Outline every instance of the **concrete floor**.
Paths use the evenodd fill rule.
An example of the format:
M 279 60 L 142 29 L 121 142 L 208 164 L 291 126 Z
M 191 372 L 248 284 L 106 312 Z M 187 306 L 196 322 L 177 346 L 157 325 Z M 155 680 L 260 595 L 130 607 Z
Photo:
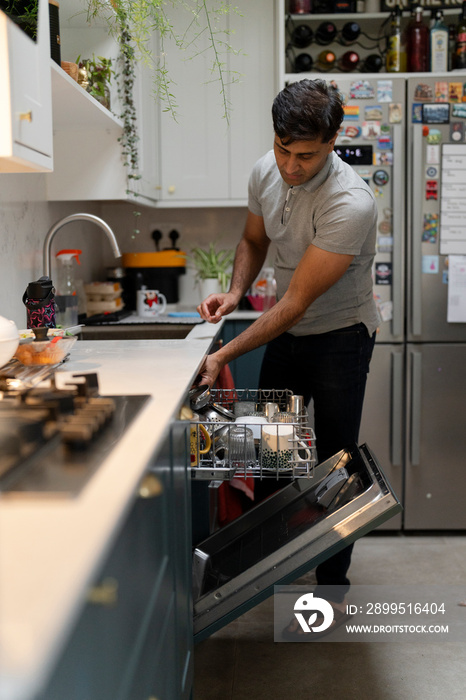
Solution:
M 445 642 L 377 643 L 325 643 L 299 644 L 273 643 L 273 596 L 196 646 L 194 658 L 194 700 L 347 700 L 437 700 L 441 698 L 464 700 L 466 696 L 466 643 Z M 411 583 L 463 584 L 466 599 L 466 537 L 461 533 L 434 536 L 430 534 L 408 535 L 393 533 L 373 533 L 356 542 L 349 575 L 353 584 Z M 312 572 L 296 582 L 302 584 L 313 584 L 314 577 Z M 466 607 L 458 607 L 458 614 L 466 616 Z

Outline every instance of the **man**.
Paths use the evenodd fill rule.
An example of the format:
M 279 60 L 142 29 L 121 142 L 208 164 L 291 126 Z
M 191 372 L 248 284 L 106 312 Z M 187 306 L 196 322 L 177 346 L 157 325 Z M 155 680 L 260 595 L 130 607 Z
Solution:
M 323 461 L 347 446 L 357 443 L 367 374 L 379 320 L 373 296 L 371 272 L 375 250 L 377 211 L 373 193 L 360 177 L 334 153 L 335 141 L 344 115 L 339 93 L 320 80 L 304 80 L 287 86 L 274 100 L 272 114 L 275 134 L 273 149 L 255 164 L 249 183 L 249 210 L 243 236 L 237 248 L 230 290 L 224 294 L 211 295 L 199 305 L 198 311 L 205 320 L 215 323 L 234 310 L 262 267 L 271 241 L 276 245 L 275 267 L 277 286 L 277 303 L 241 334 L 205 360 L 200 381 L 212 385 L 222 367 L 236 357 L 267 343 L 259 384 L 261 388 L 289 389 L 304 396 L 305 403 L 314 400 L 316 444 L 319 461 Z M 337 586 L 330 598 L 335 611 L 335 624 L 344 622 L 345 592 L 350 585 L 346 575 L 350 563 L 352 545 L 320 565 L 316 569 L 318 586 Z M 257 485 L 257 495 L 266 480 Z

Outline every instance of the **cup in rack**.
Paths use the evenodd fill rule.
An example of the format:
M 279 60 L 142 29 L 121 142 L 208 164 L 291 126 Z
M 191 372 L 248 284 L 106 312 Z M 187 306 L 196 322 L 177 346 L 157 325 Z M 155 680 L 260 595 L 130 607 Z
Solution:
M 296 429 L 294 425 L 283 423 L 269 424 L 262 427 L 262 431 L 260 447 L 260 464 L 265 471 L 284 471 L 292 469 L 293 465 L 299 462 L 310 462 L 312 457 L 308 444 L 297 436 Z M 305 455 L 303 459 L 300 453 Z
M 240 416 L 235 419 L 235 423 L 241 425 L 245 425 L 252 430 L 255 441 L 260 441 L 261 437 L 261 430 L 262 426 L 268 423 L 267 417 L 263 414 L 264 415 L 256 415 Z

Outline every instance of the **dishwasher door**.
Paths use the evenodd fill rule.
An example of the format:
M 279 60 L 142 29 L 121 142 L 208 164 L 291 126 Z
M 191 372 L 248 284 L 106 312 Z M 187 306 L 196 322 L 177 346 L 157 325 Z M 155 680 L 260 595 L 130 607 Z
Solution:
M 342 451 L 315 467 L 313 479 L 299 479 L 286 486 L 228 525 L 212 534 L 193 550 L 193 568 L 194 640 L 200 641 L 273 594 L 274 585 L 290 583 L 326 559 L 401 511 L 401 507 L 370 448 L 366 444 Z

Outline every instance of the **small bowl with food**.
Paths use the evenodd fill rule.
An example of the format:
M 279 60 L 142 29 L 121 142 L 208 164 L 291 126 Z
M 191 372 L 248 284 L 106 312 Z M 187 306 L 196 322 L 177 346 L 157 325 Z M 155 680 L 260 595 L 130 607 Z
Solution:
M 24 338 L 20 340 L 20 343 L 15 353 L 15 358 L 24 365 L 51 365 L 58 364 L 63 361 L 70 351 L 77 339 L 76 336 L 56 335 L 49 335 L 46 329 L 33 329 L 36 339 Z

